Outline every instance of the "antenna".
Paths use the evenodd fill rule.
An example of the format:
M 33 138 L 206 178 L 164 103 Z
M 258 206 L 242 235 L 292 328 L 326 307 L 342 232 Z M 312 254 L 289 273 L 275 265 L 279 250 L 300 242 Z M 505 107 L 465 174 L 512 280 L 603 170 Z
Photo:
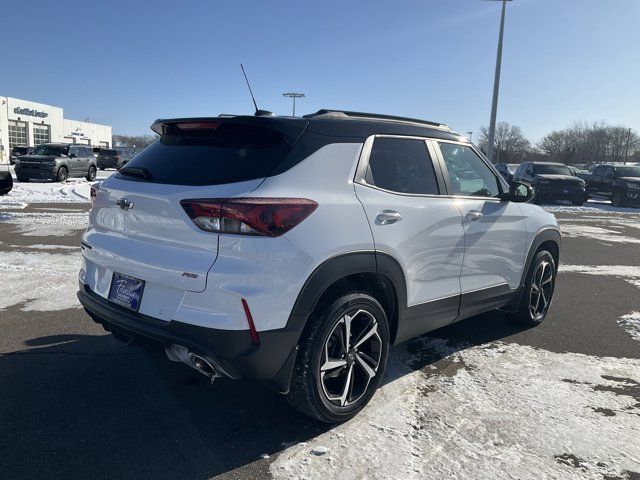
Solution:
M 242 62 L 241 64 L 241 68 L 246 82 L 255 108 L 256 114 L 258 114 L 259 110 L 253 93 L 250 85 L 244 68 Z

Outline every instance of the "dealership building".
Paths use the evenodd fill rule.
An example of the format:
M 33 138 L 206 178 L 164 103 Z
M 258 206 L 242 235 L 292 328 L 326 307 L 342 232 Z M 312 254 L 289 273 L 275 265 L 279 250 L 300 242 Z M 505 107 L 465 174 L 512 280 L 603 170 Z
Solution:
M 111 126 L 73 120 L 65 119 L 62 108 L 9 97 L 0 97 L 0 163 L 8 163 L 9 153 L 14 146 L 34 146 L 48 142 L 64 142 L 82 144 L 97 147 L 110 147 L 112 139 L 112 130 Z

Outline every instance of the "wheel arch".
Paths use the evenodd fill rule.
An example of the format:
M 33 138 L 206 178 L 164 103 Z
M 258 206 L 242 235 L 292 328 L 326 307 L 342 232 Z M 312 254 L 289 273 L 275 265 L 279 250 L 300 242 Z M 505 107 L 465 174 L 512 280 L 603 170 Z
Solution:
M 517 308 L 520 304 L 521 299 L 528 272 L 535 256 L 541 250 L 548 250 L 551 254 L 555 263 L 556 273 L 559 266 L 560 256 L 561 235 L 559 229 L 552 227 L 548 227 L 539 231 L 534 238 L 529 248 L 525 262 L 520 283 L 517 292 L 512 300 L 502 310 L 509 312 Z
M 406 307 L 406 289 L 404 275 L 398 262 L 392 256 L 372 251 L 361 251 L 337 255 L 326 260 L 315 269 L 306 281 L 298 295 L 288 321 L 286 329 L 296 331 L 296 342 L 288 358 L 278 373 L 267 385 L 283 394 L 288 391 L 297 352 L 297 344 L 308 323 L 309 318 L 317 306 L 327 302 L 348 291 L 356 291 L 370 294 L 380 302 L 388 318 L 391 344 L 395 342 L 401 310 Z

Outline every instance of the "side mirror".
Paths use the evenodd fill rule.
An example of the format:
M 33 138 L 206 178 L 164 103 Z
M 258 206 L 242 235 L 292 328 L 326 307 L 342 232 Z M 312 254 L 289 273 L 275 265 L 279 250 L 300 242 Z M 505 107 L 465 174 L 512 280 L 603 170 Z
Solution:
M 503 199 L 506 200 L 518 203 L 525 203 L 530 201 L 533 199 L 534 193 L 533 189 L 531 186 L 521 182 L 513 181 L 510 185 L 509 192 L 503 195 Z
M 73 153 L 71 154 L 69 154 L 69 158 L 75 158 L 77 155 Z

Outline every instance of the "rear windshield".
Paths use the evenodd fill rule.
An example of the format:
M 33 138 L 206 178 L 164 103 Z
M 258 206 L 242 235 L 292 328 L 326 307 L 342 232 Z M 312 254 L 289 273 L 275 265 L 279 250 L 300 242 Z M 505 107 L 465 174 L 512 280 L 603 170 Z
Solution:
M 567 166 L 563 165 L 552 165 L 538 164 L 534 166 L 536 174 L 550 174 L 567 175 L 571 175 L 571 173 Z
M 104 155 L 117 155 L 121 154 L 116 150 L 108 149 L 104 149 L 100 151 L 99 154 Z
M 35 148 L 33 152 L 34 155 L 39 155 L 56 156 L 67 155 L 69 148 L 68 146 L 59 146 L 42 144 Z
M 13 149 L 13 153 L 20 154 L 26 154 L 28 151 L 28 147 L 14 147 Z
M 283 135 L 266 128 L 252 125 L 223 123 L 215 130 L 207 130 L 186 132 L 175 135 L 165 135 L 134 157 L 121 172 L 117 174 L 117 178 L 141 181 L 140 175 L 128 175 L 127 171 L 145 171 L 147 177 L 144 181 L 167 184 L 184 185 L 215 185 L 245 181 L 268 176 L 291 150 Z

